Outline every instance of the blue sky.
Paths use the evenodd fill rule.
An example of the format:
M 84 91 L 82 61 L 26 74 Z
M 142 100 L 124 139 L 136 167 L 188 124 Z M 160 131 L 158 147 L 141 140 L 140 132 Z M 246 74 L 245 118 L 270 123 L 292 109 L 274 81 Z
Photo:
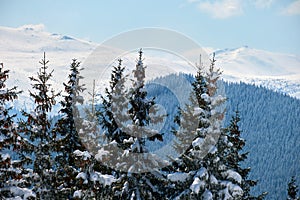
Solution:
M 134 29 L 146 27 L 159 27 L 171 29 L 178 31 L 190 37 L 203 46 L 217 48 L 233 48 L 247 45 L 252 48 L 255 48 L 278 52 L 292 53 L 300 55 L 300 0 L 188 0 L 151 0 L 146 1 L 136 0 L 110 0 L 104 1 L 64 0 L 28 0 L 24 1 L 20 0 L 0 0 L 0 26 L 18 27 L 27 24 L 44 24 L 48 32 L 64 34 L 100 43 L 106 39 L 122 32 Z

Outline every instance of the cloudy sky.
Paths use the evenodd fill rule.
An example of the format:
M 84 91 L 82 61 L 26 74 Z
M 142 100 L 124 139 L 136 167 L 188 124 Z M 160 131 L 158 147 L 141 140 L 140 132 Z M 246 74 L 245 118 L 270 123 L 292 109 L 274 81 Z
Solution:
M 24 1 L 20 0 L 0 0 L 0 26 L 18 27 L 27 24 L 44 24 L 46 30 L 52 33 L 59 33 L 99 43 L 113 36 L 122 32 L 134 29 L 146 27 L 160 27 L 175 30 L 188 36 L 203 46 L 217 48 L 234 48 L 246 45 L 253 48 L 261 49 L 278 52 L 292 53 L 300 56 L 300 0 L 150 0 L 146 1 L 136 0 L 108 0 L 104 1 L 62 0 L 28 0 Z

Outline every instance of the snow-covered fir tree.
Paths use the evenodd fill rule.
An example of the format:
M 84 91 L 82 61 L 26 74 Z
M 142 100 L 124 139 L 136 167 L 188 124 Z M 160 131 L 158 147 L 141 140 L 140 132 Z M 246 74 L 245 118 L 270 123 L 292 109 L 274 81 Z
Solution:
M 209 69 L 206 75 L 203 75 L 200 67 L 195 80 L 193 84 L 193 92 L 190 98 L 190 103 L 184 108 L 180 110 L 180 117 L 176 119 L 181 123 L 179 129 L 174 131 L 179 143 L 174 145 L 176 150 L 180 149 L 180 144 L 184 144 L 186 148 L 178 159 L 176 159 L 173 165 L 173 169 L 168 176 L 171 181 L 174 180 L 174 186 L 170 193 L 172 198 L 179 199 L 241 199 L 243 194 L 242 188 L 236 183 L 240 181 L 240 175 L 234 169 L 230 169 L 226 164 L 222 158 L 223 151 L 229 144 L 228 140 L 223 140 L 222 122 L 224 111 L 220 106 L 226 99 L 217 93 L 217 85 L 221 72 L 215 69 L 215 61 L 214 54 Z M 180 181 L 176 181 L 176 177 L 185 177 Z
M 298 195 L 297 197 L 297 194 L 299 190 L 297 185 L 296 182 L 295 176 L 293 176 L 289 182 L 288 185 L 287 194 L 288 192 L 287 200 L 298 200 L 300 199 Z
M 57 197 L 62 198 L 70 198 L 73 194 L 76 188 L 76 177 L 78 173 L 78 168 L 75 164 L 75 155 L 72 153 L 77 150 L 84 151 L 85 149 L 77 132 L 76 123 L 80 123 L 79 111 L 76 105 L 77 103 L 82 104 L 83 102 L 83 97 L 79 95 L 84 91 L 83 85 L 79 85 L 79 80 L 81 79 L 80 72 L 80 63 L 74 58 L 70 66 L 70 73 L 68 76 L 68 82 L 64 83 L 65 93 L 61 102 L 60 101 L 61 106 L 60 113 L 63 116 L 58 121 L 55 126 L 56 127 L 54 131 L 56 135 L 53 139 L 55 141 L 54 148 L 53 148 L 56 153 L 55 164 L 56 168 L 55 173 L 55 187 L 57 191 Z
M 250 167 L 246 168 L 242 167 L 242 162 L 246 160 L 249 152 L 244 152 L 242 151 L 245 145 L 245 140 L 241 136 L 241 131 L 239 127 L 240 118 L 239 111 L 236 111 L 234 116 L 232 116 L 229 127 L 225 128 L 225 133 L 221 135 L 220 140 L 227 144 L 223 150 L 223 155 L 221 158 L 224 162 L 228 169 L 224 174 L 237 184 L 243 191 L 242 199 L 263 199 L 267 193 L 263 193 L 258 196 L 253 196 L 250 192 L 251 188 L 255 186 L 258 182 L 248 178 L 250 170 Z M 238 179 L 234 181 L 233 171 L 237 172 L 236 176 Z
M 111 184 L 115 181 L 115 177 L 113 176 L 113 172 L 106 163 L 103 163 L 102 157 L 107 154 L 107 151 L 99 147 L 100 141 L 100 135 L 96 121 L 94 116 L 90 118 L 83 119 L 82 124 L 78 131 L 82 142 L 86 149 L 82 151 L 78 149 L 73 152 L 75 159 L 75 164 L 78 169 L 78 172 L 75 178 L 76 182 L 76 186 L 73 195 L 74 199 L 111 199 L 112 195 L 112 189 Z
M 80 76 L 80 63 L 74 60 L 71 66 L 71 71 L 68 82 L 65 86 L 65 90 L 67 94 L 61 103 L 62 107 L 61 111 L 64 115 L 62 119 L 58 121 L 58 130 L 63 137 L 59 140 L 61 162 L 57 172 L 60 178 L 60 182 L 58 182 L 59 190 L 63 193 L 64 197 L 78 199 L 108 199 L 111 195 L 111 188 L 109 187 L 114 180 L 113 176 L 108 174 L 110 171 L 106 165 L 104 165 L 96 160 L 100 154 L 97 154 L 99 141 L 99 131 L 97 125 L 95 116 L 94 103 L 91 111 L 89 103 L 85 102 L 81 94 L 85 90 L 84 85 L 80 85 L 79 82 L 83 77 Z M 80 115 L 80 108 L 82 112 Z
M 27 151 L 33 160 L 33 170 L 34 174 L 31 178 L 32 187 L 38 199 L 50 199 L 55 197 L 56 191 L 54 187 L 55 179 L 53 167 L 53 161 L 51 153 L 52 153 L 53 139 L 55 134 L 51 126 L 51 121 L 49 118 L 49 114 L 56 103 L 55 99 L 59 94 L 54 92 L 51 88 L 51 84 L 49 82 L 52 77 L 53 70 L 49 73 L 47 72 L 49 60 L 48 62 L 44 52 L 44 56 L 40 63 L 42 65 L 37 74 L 37 77 L 29 77 L 32 82 L 32 86 L 35 91 L 36 92 L 30 91 L 30 95 L 35 104 L 35 108 L 30 112 L 22 111 L 24 118 L 20 123 L 19 130 L 28 140 L 32 144 L 30 148 L 23 149 L 27 154 Z
M 124 85 L 126 81 L 127 76 L 124 75 L 125 67 L 122 66 L 122 61 L 120 58 L 118 61 L 118 65 L 113 67 L 109 88 L 105 88 L 105 96 L 101 96 L 101 105 L 99 109 L 97 109 L 97 116 L 99 117 L 99 121 L 105 132 L 106 138 L 107 136 L 108 141 L 116 141 L 118 144 L 123 146 L 123 140 L 129 138 L 129 135 L 122 131 L 122 129 L 118 126 L 118 122 L 122 122 L 126 119 L 124 114 L 128 107 L 128 100 L 126 96 L 126 90 Z
M 132 87 L 128 90 L 125 89 L 124 84 L 127 80 L 123 73 L 125 68 L 121 67 L 121 62 L 119 59 L 119 65 L 113 69 L 110 85 L 110 89 L 106 91 L 106 98 L 103 99 L 104 110 L 101 123 L 109 139 L 110 148 L 105 148 L 115 156 L 114 160 L 115 164 L 115 176 L 117 181 L 113 184 L 114 198 L 119 199 L 161 199 L 163 195 L 162 185 L 164 181 L 163 175 L 159 171 L 159 161 L 155 156 L 147 150 L 146 141 L 151 141 L 162 140 L 162 134 L 148 127 L 151 123 L 155 124 L 163 120 L 163 116 L 156 115 L 158 110 L 153 99 L 148 99 L 145 87 L 145 67 L 143 63 L 142 50 L 140 50 L 138 60 L 133 74 Z M 105 155 L 102 159 L 108 159 Z
M 178 125 L 178 129 L 174 129 L 173 132 L 177 139 L 174 145 L 175 152 L 181 156 L 175 159 L 171 157 L 171 160 L 174 160 L 173 164 L 165 169 L 168 174 L 168 178 L 170 182 L 167 194 L 170 198 L 189 198 L 189 194 L 191 193 L 190 187 L 193 180 L 193 176 L 196 174 L 196 170 L 200 168 L 200 164 L 199 159 L 194 157 L 191 153 L 192 149 L 196 149 L 200 150 L 197 145 L 197 143 L 204 140 L 205 136 L 204 131 L 208 128 L 209 124 L 209 119 L 208 121 L 210 110 L 209 104 L 207 101 L 208 94 L 207 93 L 207 83 L 202 71 L 203 68 L 199 66 L 195 79 L 195 80 L 192 84 L 193 91 L 189 98 L 189 104 L 186 104 L 184 108 L 179 108 L 179 114 L 175 117 L 175 121 Z
M 103 148 L 103 152 L 110 152 L 97 158 L 102 158 L 99 161 L 109 166 L 115 166 L 119 162 L 118 160 L 122 155 L 124 150 L 130 147 L 130 144 L 127 142 L 130 137 L 127 133 L 122 130 L 121 124 L 129 119 L 127 111 L 128 111 L 128 105 L 129 101 L 127 97 L 127 91 L 124 85 L 126 81 L 128 76 L 124 75 L 125 67 L 122 66 L 122 61 L 120 58 L 118 61 L 118 65 L 113 67 L 109 88 L 105 88 L 105 95 L 101 97 L 101 103 L 97 110 L 96 114 L 105 136 L 105 144 Z M 119 172 L 115 169 L 115 173 Z
M 31 172 L 31 170 L 22 166 L 30 162 L 30 158 L 26 157 L 22 152 L 22 148 L 28 145 L 26 140 L 18 134 L 17 129 L 17 124 L 13 121 L 17 114 L 11 114 L 12 106 L 10 106 L 9 102 L 13 102 L 17 98 L 20 93 L 17 89 L 17 87 L 9 88 L 6 87 L 6 82 L 9 77 L 9 70 L 4 70 L 3 63 L 0 63 L 0 181 L 0 199 L 9 198 L 26 198 L 30 199 L 35 197 L 35 196 L 30 189 L 26 189 L 30 187 L 30 182 L 26 178 Z

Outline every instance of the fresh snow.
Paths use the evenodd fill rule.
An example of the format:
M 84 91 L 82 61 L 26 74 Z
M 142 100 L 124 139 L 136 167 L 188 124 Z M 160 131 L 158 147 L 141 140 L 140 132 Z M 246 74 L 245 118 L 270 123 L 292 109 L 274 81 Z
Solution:
M 73 195 L 74 198 L 81 198 L 82 196 L 82 191 L 80 190 L 76 190 Z
M 118 180 L 113 177 L 115 176 L 104 174 L 106 175 L 101 175 L 100 178 L 100 182 L 105 186 L 110 185 Z
M 240 174 L 232 170 L 226 170 L 228 171 L 224 172 L 225 176 L 229 179 L 231 179 L 241 184 L 242 178 Z
M 206 190 L 205 191 L 202 195 L 202 199 L 205 200 L 213 200 L 213 196 L 211 192 L 212 191 Z
M 87 174 L 85 172 L 81 172 L 77 174 L 76 179 L 80 179 L 87 180 Z
M 91 154 L 87 151 L 84 151 L 76 150 L 73 152 L 76 156 L 81 157 L 83 157 L 84 160 L 89 160 L 87 159 L 91 158 Z
M 201 178 L 208 176 L 208 173 L 206 168 L 205 167 L 201 167 L 198 171 L 196 175 Z
M 241 187 L 239 185 L 235 184 L 234 184 L 230 181 L 224 181 L 220 183 L 222 184 L 221 185 L 225 187 L 225 189 L 219 192 L 222 194 L 226 197 L 228 197 L 224 199 L 232 199 L 232 197 L 235 198 L 237 198 L 243 195 L 243 191 Z
M 102 157 L 105 156 L 107 156 L 109 153 L 109 151 L 104 150 L 103 146 L 100 150 L 99 149 L 96 155 L 95 154 L 95 159 L 98 161 L 102 161 Z
M 204 183 L 206 182 L 202 181 L 197 177 L 196 177 L 193 182 L 191 186 L 190 187 L 190 188 L 192 192 L 197 194 L 199 193 L 201 188 L 204 188 L 206 184 Z
M 204 139 L 202 138 L 198 138 L 200 137 L 196 138 L 192 143 L 192 146 L 195 147 L 202 147 L 200 146 L 204 143 Z
M 169 174 L 168 173 L 167 177 L 170 181 L 174 182 L 181 181 L 179 182 L 183 182 L 189 177 L 189 173 L 175 172 L 177 173 Z
M 35 198 L 36 197 L 35 193 L 32 192 L 34 191 L 29 190 L 31 189 L 17 187 L 13 186 L 14 187 L 10 187 L 10 191 L 16 198 L 17 200 L 19 196 L 20 198 L 18 199 L 22 199 L 25 200 L 29 198 L 30 197 L 32 198 L 33 197 Z
M 115 176 L 104 174 L 104 175 L 98 172 L 93 172 L 92 174 L 91 172 L 90 180 L 94 182 L 99 182 L 105 186 L 110 185 L 116 181 L 117 180 L 113 177 Z

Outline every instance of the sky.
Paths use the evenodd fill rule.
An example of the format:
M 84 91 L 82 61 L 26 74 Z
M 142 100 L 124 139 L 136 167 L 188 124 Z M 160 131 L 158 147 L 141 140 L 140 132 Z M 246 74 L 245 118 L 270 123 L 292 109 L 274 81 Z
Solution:
M 100 0 L 96 1 L 88 0 L 25 0 L 0 0 L 0 26 L 17 27 L 27 24 L 43 24 L 48 32 L 63 34 L 98 43 L 100 43 L 114 36 L 123 32 L 146 27 L 158 27 L 165 28 L 177 31 L 191 38 L 204 47 L 211 47 L 216 49 L 233 48 L 244 46 L 276 52 L 296 54 L 300 56 L 300 0 L 150 0 L 146 1 L 136 0 Z

